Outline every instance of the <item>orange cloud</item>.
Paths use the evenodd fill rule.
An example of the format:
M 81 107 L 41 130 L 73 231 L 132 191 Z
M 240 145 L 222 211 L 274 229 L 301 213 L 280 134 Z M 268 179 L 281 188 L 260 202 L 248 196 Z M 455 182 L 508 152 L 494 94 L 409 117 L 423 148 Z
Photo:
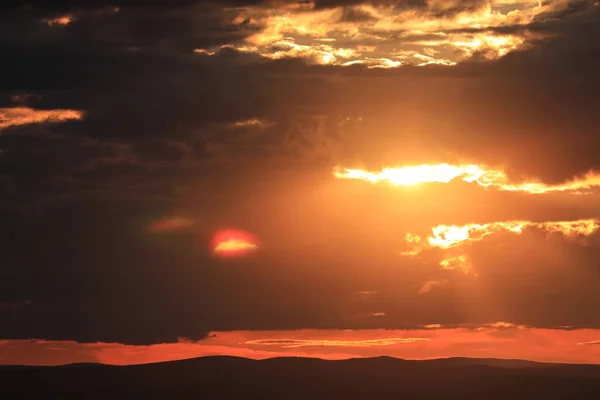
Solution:
M 83 118 L 84 114 L 82 111 L 65 109 L 47 110 L 38 110 L 26 107 L 13 107 L 11 108 L 0 108 L 0 130 L 13 126 L 17 126 L 38 123 L 54 123 L 63 122 L 69 120 L 79 120 Z
M 538 194 L 557 191 L 564 192 L 583 193 L 600 186 L 600 175 L 590 171 L 585 177 L 560 184 L 546 184 L 539 182 L 528 182 L 512 183 L 504 171 L 491 169 L 484 166 L 472 164 L 454 165 L 443 163 L 441 164 L 424 164 L 416 166 L 410 166 L 391 168 L 384 168 L 380 171 L 374 172 L 358 169 L 335 167 L 332 174 L 338 179 L 353 179 L 366 181 L 374 184 L 383 183 L 393 186 L 410 186 L 429 183 L 448 183 L 455 180 L 461 180 L 468 183 L 474 183 L 486 188 L 491 188 L 503 191 L 511 191 Z
M 120 12 L 120 7 L 103 7 L 105 8 L 94 9 L 96 10 L 81 11 L 69 14 L 61 15 L 51 18 L 44 19 L 41 21 L 45 23 L 51 27 L 62 27 L 66 26 L 70 24 L 81 16 L 87 14 L 114 14 Z
M 73 20 L 73 16 L 69 15 L 65 15 L 55 18 L 44 21 L 48 24 L 47 25 L 52 27 L 59 26 L 65 26 L 70 24 Z
M 439 225 L 431 228 L 431 235 L 425 239 L 413 233 L 408 233 L 405 238 L 405 242 L 409 245 L 409 249 L 400 254 L 407 256 L 417 256 L 426 249 L 435 248 L 454 252 L 440 261 L 440 266 L 447 270 L 460 270 L 466 273 L 470 272 L 472 268 L 465 253 L 460 253 L 460 247 L 470 242 L 482 241 L 487 236 L 499 233 L 509 233 L 519 235 L 526 229 L 538 229 L 550 233 L 557 233 L 567 238 L 576 240 L 582 237 L 588 237 L 600 229 L 600 221 L 596 219 L 583 219 L 585 220 L 540 222 L 524 221 L 516 221 L 496 222 L 480 224 L 469 224 L 461 226 L 451 225 Z M 424 284 L 419 293 L 425 293 L 429 291 L 435 286 L 440 286 L 439 282 L 431 281 Z M 455 254 L 458 249 L 459 254 Z
M 330 340 L 324 339 L 318 340 L 296 339 L 274 339 L 254 340 L 246 341 L 245 344 L 249 345 L 272 346 L 277 346 L 283 348 L 321 347 L 362 347 L 383 346 L 387 346 L 404 343 L 410 343 L 429 340 L 428 338 L 412 337 L 407 337 L 405 338 L 384 338 L 374 339 L 352 340 Z
M 440 262 L 442 269 L 449 270 L 454 270 L 458 269 L 464 271 L 462 272 L 468 273 L 471 269 L 469 264 L 465 255 L 458 255 L 458 256 L 446 258 Z
M 214 55 L 215 53 L 216 52 L 209 51 L 205 49 L 199 48 L 195 49 L 194 48 L 194 53 L 210 56 Z
M 524 48 L 533 40 L 543 37 L 523 29 L 510 33 L 499 33 L 499 28 L 525 26 L 534 22 L 543 21 L 567 9 L 576 0 L 552 0 L 544 2 L 532 1 L 496 0 L 480 3 L 478 7 L 463 7 L 460 2 L 440 0 L 430 1 L 423 7 L 398 7 L 394 4 L 373 4 L 367 1 L 357 4 L 326 8 L 317 8 L 315 2 L 302 2 L 282 4 L 278 2 L 268 5 L 227 9 L 233 14 L 231 27 L 253 32 L 244 43 L 227 45 L 226 47 L 272 59 L 287 58 L 300 58 L 316 64 L 349 66 L 359 64 L 372 68 L 393 68 L 405 65 L 423 66 L 433 64 L 451 66 L 479 55 L 488 59 L 496 59 L 516 50 Z M 200 52 L 208 55 L 216 53 L 221 49 L 208 49 Z
M 600 363 L 600 346 L 593 346 L 600 336 L 600 329 L 546 329 L 526 327 L 506 322 L 498 322 L 472 327 L 448 327 L 438 324 L 432 324 L 421 330 L 319 330 L 311 329 L 292 331 L 247 331 L 213 332 L 205 340 L 195 341 L 183 339 L 175 343 L 165 343 L 150 345 L 127 345 L 116 343 L 79 343 L 71 341 L 11 340 L 0 341 L 0 364 L 53 365 L 77 362 L 97 362 L 120 365 L 138 364 L 213 355 L 228 355 L 260 359 L 282 356 L 316 357 L 326 359 L 342 359 L 385 355 L 409 359 L 424 359 L 454 357 L 525 359 L 535 361 L 573 363 Z
M 593 341 L 578 343 L 580 345 L 600 345 L 600 340 L 593 340 Z
M 523 329 L 527 328 L 523 325 L 517 325 L 513 323 L 509 322 L 499 321 L 498 322 L 485 324 L 481 327 L 477 329 L 482 330 L 484 330 L 489 328 L 504 329 L 514 328 L 515 329 Z
M 567 221 L 533 222 L 531 221 L 518 221 L 496 222 L 481 224 L 468 224 L 463 226 L 449 225 L 440 225 L 432 228 L 432 234 L 427 239 L 425 246 L 445 249 L 457 246 L 469 241 L 478 241 L 489 235 L 500 232 L 509 232 L 514 234 L 518 234 L 522 233 L 524 229 L 529 227 L 544 230 L 548 232 L 560 233 L 566 237 L 588 236 L 600 229 L 600 221 L 595 219 L 583 219 L 585 220 Z M 407 243 L 414 243 L 418 244 L 422 243 L 422 239 L 416 240 L 417 235 L 408 233 L 406 237 Z
M 420 289 L 418 293 L 419 294 L 425 294 L 430 292 L 433 288 L 437 286 L 441 286 L 446 284 L 449 282 L 446 280 L 439 281 L 437 280 L 429 280 L 424 283 Z
M 265 128 L 271 125 L 269 122 L 258 118 L 253 118 L 251 119 L 243 120 L 234 122 L 232 125 L 237 128 L 248 127 L 252 127 Z
M 374 172 L 369 170 L 334 167 L 333 174 L 337 179 L 360 180 L 375 184 L 407 187 L 428 184 L 446 184 L 456 181 L 460 181 L 476 185 L 487 190 L 509 191 L 533 194 L 541 196 L 546 193 L 561 192 L 568 194 L 592 194 L 600 185 L 600 174 L 592 172 L 581 178 L 558 184 L 547 184 L 539 182 L 511 182 L 504 171 L 474 164 L 463 164 L 455 165 L 442 163 L 438 164 L 425 164 L 382 169 Z M 411 231 L 404 236 L 405 247 L 400 254 L 404 256 L 419 256 L 427 249 L 440 249 L 443 257 L 439 263 L 443 270 L 454 270 L 469 273 L 475 272 L 473 266 L 464 251 L 464 245 L 480 241 L 489 236 L 501 233 L 519 235 L 527 229 L 535 229 L 550 233 L 560 234 L 566 238 L 586 244 L 585 238 L 600 230 L 600 219 L 582 219 L 570 221 L 541 221 L 517 220 L 499 221 L 461 225 L 450 225 L 442 224 L 432 227 L 429 234 L 423 235 Z M 430 280 L 423 283 L 418 293 L 427 293 L 436 287 L 444 285 L 444 281 Z

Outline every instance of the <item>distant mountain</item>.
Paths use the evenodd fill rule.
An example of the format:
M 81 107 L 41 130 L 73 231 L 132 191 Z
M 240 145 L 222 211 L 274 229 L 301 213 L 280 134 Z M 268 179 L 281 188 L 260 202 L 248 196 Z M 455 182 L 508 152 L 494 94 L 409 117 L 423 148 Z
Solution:
M 453 358 L 421 361 L 405 360 L 387 357 L 334 361 L 306 358 L 277 358 L 262 360 L 218 356 L 132 366 L 110 366 L 99 364 L 75 364 L 58 367 L 5 367 L 0 369 L 0 399 L 192 399 L 264 399 L 268 400 L 285 399 L 317 400 L 321 399 L 366 400 L 397 399 L 474 399 L 483 400 L 506 399 L 533 399 L 537 400 L 568 399 L 600 399 L 600 365 L 548 364 L 514 360 Z

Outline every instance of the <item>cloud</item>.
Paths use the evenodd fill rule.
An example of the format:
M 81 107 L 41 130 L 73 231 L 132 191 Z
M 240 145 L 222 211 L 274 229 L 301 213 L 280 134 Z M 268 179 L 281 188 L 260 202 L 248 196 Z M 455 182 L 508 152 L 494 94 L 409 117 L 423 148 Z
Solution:
M 365 290 L 357 292 L 357 295 L 362 296 L 367 296 L 376 295 L 377 293 L 377 291 L 374 291 Z
M 510 322 L 498 321 L 499 322 L 484 324 L 480 329 L 494 328 L 497 329 L 525 329 L 525 327 L 521 325 L 514 325 L 516 324 Z
M 8 77 L 0 89 L 0 105 L 14 114 L 15 103 L 29 109 L 1 131 L 0 140 L 0 303 L 8 304 L 31 299 L 28 307 L 0 309 L 0 337 L 15 339 L 39 339 L 131 344 L 131 360 L 141 345 L 168 343 L 183 337 L 199 340 L 212 331 L 318 328 L 414 329 L 434 322 L 446 326 L 504 321 L 540 328 L 567 325 L 577 328 L 598 328 L 598 231 L 576 235 L 587 224 L 574 222 L 598 218 L 599 196 L 586 174 L 599 169 L 598 148 L 598 10 L 552 3 L 556 9 L 522 25 L 486 20 L 487 10 L 476 16 L 491 27 L 479 28 L 457 23 L 459 3 L 437 4 L 448 32 L 410 32 L 409 37 L 384 29 L 391 17 L 414 11 L 424 19 L 402 20 L 403 25 L 433 21 L 433 9 L 404 3 L 392 10 L 385 3 L 341 9 L 344 2 L 318 2 L 311 10 L 289 10 L 290 28 L 270 5 L 206 2 L 165 2 L 153 7 L 124 2 L 119 13 L 91 12 L 106 6 L 72 1 L 46 5 L 32 0 L 32 8 L 3 12 L 0 75 Z M 412 185 L 369 184 L 331 176 L 335 164 L 376 174 L 384 167 L 443 164 L 485 166 L 485 183 L 504 175 L 486 188 L 461 171 L 449 181 Z M 261 252 L 226 266 L 211 256 L 208 242 L 221 226 L 243 226 L 261 237 Z M 203 222 L 174 234 L 149 235 L 148 228 L 163 216 L 179 216 Z M 77 123 L 48 123 L 38 112 L 86 110 Z M 245 39 L 270 32 L 284 36 L 271 44 L 252 44 Z M 77 19 L 64 27 L 50 27 L 42 20 L 70 14 Z M 442 244 L 466 232 L 467 238 L 447 248 L 429 245 L 430 237 Z M 314 63 L 327 51 L 336 58 L 327 65 Z M 33 92 L 37 98 L 14 103 L 13 96 Z M 444 282 L 421 296 L 417 293 L 428 282 Z M 520 235 L 502 224 L 524 221 Z M 240 14 L 256 12 L 256 20 L 235 20 Z M 374 12 L 385 26 L 368 27 Z M 345 58 L 333 51 L 350 48 L 355 56 Z M 479 5 L 471 3 L 463 16 L 475 15 Z M 290 53 L 276 59 L 263 56 L 278 52 Z M 194 53 L 194 48 L 216 53 L 211 56 Z M 487 40 L 499 45 L 488 54 Z M 456 66 L 433 65 L 443 59 Z M 363 340 L 359 338 L 317 338 L 331 340 Z M 18 118 L 37 122 L 15 125 Z M 278 331 L 273 337 L 296 338 Z M 496 59 L 498 49 L 509 51 Z M 597 340 L 590 336 L 572 342 Z M 373 311 L 387 314 L 374 319 Z
M 600 345 L 600 340 L 593 340 L 593 341 L 578 343 L 580 345 Z
M 528 226 L 532 226 L 550 232 L 557 232 L 567 236 L 586 235 L 590 235 L 600 228 L 600 223 L 594 219 L 589 220 L 573 221 L 562 221 L 538 223 L 527 221 L 516 221 L 500 222 L 488 224 L 474 224 L 461 227 L 442 225 L 432 228 L 433 235 L 428 240 L 431 246 L 443 248 L 450 248 L 459 245 L 463 242 L 470 240 L 481 240 L 486 236 L 501 231 L 505 231 L 516 234 L 522 233 L 523 229 Z
M 420 289 L 418 293 L 419 294 L 424 294 L 428 293 L 435 287 L 443 286 L 449 282 L 446 280 L 442 281 L 434 280 L 429 280 L 424 283 Z
M 486 236 L 501 233 L 508 233 L 518 235 L 522 234 L 525 229 L 533 229 L 540 230 L 548 234 L 558 234 L 567 239 L 574 240 L 591 236 L 600 229 L 600 221 L 593 219 L 586 220 L 538 222 L 528 221 L 512 221 L 477 224 L 469 224 L 464 226 L 442 225 L 431 228 L 432 234 L 425 240 L 419 236 L 411 233 L 406 234 L 405 240 L 411 248 L 401 254 L 408 256 L 417 256 L 427 249 L 434 248 L 459 252 L 461 247 L 472 242 L 484 240 Z M 473 269 L 473 265 L 469 262 L 466 254 L 458 254 L 445 257 L 439 263 L 443 270 L 461 270 L 467 274 Z M 426 293 L 434 286 L 439 285 L 437 281 L 427 281 L 419 293 Z
M 555 191 L 567 191 L 577 193 L 584 193 L 600 186 L 600 175 L 592 170 L 583 177 L 578 177 L 568 182 L 548 185 L 541 182 L 510 182 L 505 171 L 495 170 L 476 165 L 451 165 L 443 163 L 441 164 L 424 164 L 417 166 L 411 166 L 392 168 L 384 168 L 379 172 L 373 172 L 357 169 L 352 169 L 336 167 L 333 172 L 334 176 L 341 179 L 357 179 L 375 183 L 384 182 L 393 186 L 408 186 L 426 183 L 448 183 L 456 179 L 469 183 L 475 183 L 485 188 L 509 191 L 520 191 L 529 193 L 540 194 Z
M 570 7 L 579 2 L 558 0 L 544 3 L 526 1 L 513 4 L 500 4 L 477 0 L 473 1 L 388 2 L 292 2 L 281 4 L 241 7 L 232 21 L 232 27 L 251 29 L 252 33 L 244 39 L 244 43 L 230 45 L 243 52 L 255 53 L 267 58 L 301 58 L 317 64 L 350 65 L 362 64 L 372 67 L 392 68 L 405 65 L 451 65 L 474 58 L 497 59 L 513 51 L 525 48 L 543 35 L 525 30 L 528 26 L 554 18 L 565 18 L 571 13 Z M 377 43 L 375 55 L 367 56 L 357 49 Z M 505 27 L 525 27 L 518 32 L 502 33 L 494 30 Z M 414 40 L 413 35 L 437 37 L 432 40 Z M 389 60 L 385 63 L 373 63 L 373 60 Z M 328 44 L 318 43 L 326 39 Z M 469 27 L 477 31 L 468 32 Z
M 234 122 L 233 126 L 237 128 L 252 127 L 264 128 L 270 125 L 269 121 L 264 121 L 260 119 L 256 118 L 252 118 L 252 119 L 243 120 Z
M 50 26 L 52 27 L 57 26 L 65 26 L 69 24 L 73 21 L 73 17 L 69 15 L 65 15 L 63 16 L 47 20 L 46 23 Z
M 427 338 L 421 338 L 410 337 L 406 338 L 389 338 L 366 340 L 354 340 L 350 341 L 336 340 L 311 340 L 289 339 L 275 339 L 255 340 L 244 342 L 248 345 L 271 346 L 276 346 L 286 348 L 317 347 L 361 347 L 382 346 L 386 346 L 403 343 L 410 343 L 430 340 Z
M 115 343 L 79 343 L 72 341 L 10 340 L 0 341 L 0 364 L 53 365 L 80 362 L 97 362 L 120 365 L 125 365 L 166 361 L 212 355 L 228 355 L 258 359 L 286 356 L 343 359 L 385 355 L 407 359 L 423 359 L 457 357 L 527 359 L 535 361 L 569 363 L 599 363 L 600 352 L 578 344 L 588 342 L 599 333 L 595 330 L 523 329 L 506 328 L 501 331 L 492 328 L 480 329 L 474 328 L 439 328 L 420 331 L 394 331 L 372 330 L 342 331 L 307 330 L 278 332 L 274 331 L 257 331 L 217 332 L 204 340 L 198 341 L 183 340 L 178 342 L 157 344 L 146 346 L 134 346 Z M 510 335 L 510 341 L 501 335 Z M 419 335 L 414 337 L 405 335 Z
M 50 110 L 38 110 L 26 107 L 14 107 L 10 108 L 0 108 L 0 130 L 2 130 L 12 126 L 18 126 L 30 124 L 47 123 L 57 123 L 72 120 L 79 120 L 83 118 L 85 114 L 81 111 L 64 109 Z

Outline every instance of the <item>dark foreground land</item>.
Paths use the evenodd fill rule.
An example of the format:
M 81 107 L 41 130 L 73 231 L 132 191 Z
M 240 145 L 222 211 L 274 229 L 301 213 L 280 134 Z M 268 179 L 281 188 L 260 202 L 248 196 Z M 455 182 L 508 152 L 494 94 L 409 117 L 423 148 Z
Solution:
M 233 357 L 207 357 L 173 362 L 121 367 L 91 364 L 56 367 L 0 367 L 0 399 L 173 399 L 342 399 L 346 400 L 359 399 L 371 400 L 390 399 L 533 399 L 537 400 L 560 399 L 600 399 L 600 366 L 585 365 L 542 364 L 517 361 L 462 359 L 458 358 L 426 361 L 410 361 L 385 357 L 339 361 L 326 361 L 317 359 L 281 358 L 257 361 Z

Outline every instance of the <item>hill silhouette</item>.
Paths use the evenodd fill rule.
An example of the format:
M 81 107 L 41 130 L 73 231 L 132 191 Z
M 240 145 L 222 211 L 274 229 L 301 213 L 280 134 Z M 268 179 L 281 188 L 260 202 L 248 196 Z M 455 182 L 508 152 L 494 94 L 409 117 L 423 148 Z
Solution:
M 478 359 L 457 358 L 417 361 L 383 357 L 334 361 L 306 358 L 275 358 L 263 360 L 254 360 L 236 357 L 215 356 L 160 363 L 129 366 L 114 366 L 99 364 L 74 364 L 57 367 L 5 367 L 0 369 L 0 399 L 54 398 L 61 399 L 322 399 L 455 399 L 597 399 L 600 393 L 600 365 L 545 364 L 518 360 Z

